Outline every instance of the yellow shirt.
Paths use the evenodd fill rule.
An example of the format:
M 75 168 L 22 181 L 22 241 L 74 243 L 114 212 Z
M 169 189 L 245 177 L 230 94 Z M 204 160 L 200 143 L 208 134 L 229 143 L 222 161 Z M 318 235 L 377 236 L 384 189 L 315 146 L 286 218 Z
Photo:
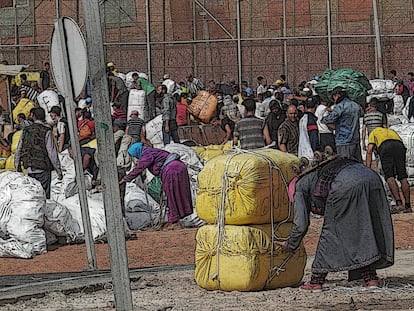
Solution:
M 390 140 L 393 140 L 402 141 L 402 140 L 398 134 L 393 130 L 388 128 L 376 127 L 370 134 L 368 138 L 368 144 L 375 144 L 378 149 L 384 141 Z

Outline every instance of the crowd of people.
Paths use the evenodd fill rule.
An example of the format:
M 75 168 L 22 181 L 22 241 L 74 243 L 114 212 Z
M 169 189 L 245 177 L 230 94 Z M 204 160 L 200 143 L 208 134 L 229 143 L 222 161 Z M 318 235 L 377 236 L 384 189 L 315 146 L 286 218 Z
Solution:
M 307 159 L 312 164 L 317 162 L 316 154 L 330 149 L 336 159 L 325 167 L 303 175 L 293 184 L 295 218 L 291 237 L 280 245 L 283 250 L 292 252 L 297 248 L 308 228 L 310 211 L 325 215 L 325 224 L 313 266 L 311 282 L 302 286 L 306 290 L 320 290 L 329 271 L 349 270 L 350 279 L 364 278 L 366 286 L 378 286 L 376 270 L 393 264 L 393 242 L 390 210 L 382 183 L 377 172 L 371 170 L 375 158 L 380 160 L 383 174 L 396 204 L 391 208 L 391 213 L 412 213 L 406 166 L 406 149 L 400 136 L 388 127 L 386 110 L 375 97 L 364 107 L 352 100 L 344 87 L 336 87 L 330 92 L 328 101 L 322 101 L 313 87 L 319 80 L 318 76 L 291 89 L 284 74 L 269 86 L 264 76 L 259 76 L 254 87 L 244 80 L 239 87 L 235 81 L 217 83 L 212 79 L 205 84 L 191 73 L 184 81 L 176 82 L 166 73 L 156 86 L 150 82 L 145 74 L 136 72 L 132 74 L 132 81 L 125 81 L 112 63 L 107 63 L 109 97 L 111 106 L 116 156 L 121 197 L 125 194 L 125 183 L 132 181 L 148 169 L 156 176 L 160 176 L 169 208 L 167 229 L 180 227 L 179 220 L 193 212 L 188 174 L 185 166 L 176 155 L 153 147 L 146 139 L 146 123 L 158 115 L 162 115 L 162 135 L 164 144 L 179 143 L 178 127 L 191 124 L 187 108 L 200 91 L 205 90 L 217 97 L 216 112 L 210 123 L 223 129 L 224 135 L 222 144 L 231 143 L 235 148 L 254 149 L 266 146 Z M 57 154 L 67 149 L 71 152 L 67 121 L 60 106 L 55 106 L 48 112 L 52 121 L 52 127 L 46 124 L 45 110 L 37 107 L 30 110 L 29 116 L 19 113 L 17 128 L 24 130 L 15 155 L 16 170 L 27 169 L 28 174 L 41 182 L 49 199 L 50 194 L 51 171 L 55 170 L 61 180 L 62 174 Z M 84 169 L 91 173 L 94 185 L 98 184 L 99 166 L 96 160 L 96 149 L 89 144 L 95 137 L 92 96 L 86 87 L 85 94 L 74 100 L 79 104 L 76 110 L 77 129 Z M 414 94 L 414 74 L 406 84 L 397 78 L 395 70 L 390 70 L 390 79 L 395 82 L 395 93 L 406 97 L 405 102 Z M 145 91 L 145 108 L 141 111 L 128 109 L 129 93 L 133 89 Z M 19 90 L 20 96 L 36 101 L 36 91 L 31 91 L 22 74 L 22 84 Z M 42 73 L 41 89 L 47 89 L 51 78 Z M 138 159 L 138 163 L 131 171 L 131 157 Z M 345 238 L 345 242 L 335 238 L 338 231 Z M 366 162 L 363 161 L 362 150 L 366 151 Z M 343 255 L 351 251 L 356 258 Z M 361 136 L 360 118 L 364 119 Z M 353 246 L 346 241 L 360 241 Z M 342 253 L 332 256 L 339 248 Z M 363 220 L 355 220 L 358 214 Z M 400 182 L 401 192 L 395 178 Z
M 374 131 L 377 127 L 387 128 L 387 115 L 381 102 L 374 98 L 368 103 L 365 109 L 350 99 L 345 89 L 338 87 L 331 92 L 329 101 L 321 101 L 313 87 L 320 77 L 315 76 L 308 82 L 304 81 L 296 87 L 290 88 L 284 75 L 271 84 L 262 76 L 258 76 L 255 87 L 244 81 L 239 85 L 234 81 L 217 83 L 211 79 L 205 84 L 192 74 L 188 74 L 185 81 L 176 82 L 166 73 L 156 86 L 150 82 L 146 74 L 134 72 L 128 84 L 111 61 L 107 65 L 108 85 L 117 157 L 124 134 L 131 137 L 130 143 L 141 142 L 147 145 L 145 124 L 158 115 L 162 115 L 162 127 L 163 143 L 180 142 L 178 127 L 191 124 L 187 107 L 202 89 L 218 97 L 216 112 L 210 123 L 215 126 L 221 127 L 225 134 L 223 144 L 230 143 L 243 149 L 253 149 L 267 146 L 305 158 L 312 162 L 316 151 L 324 151 L 328 145 L 339 157 L 352 158 L 362 163 L 361 145 L 367 153 L 366 165 L 371 166 L 374 152 L 376 159 L 380 158 L 386 180 L 396 203 L 393 212 L 411 212 L 407 179 L 404 152 L 385 156 L 384 150 L 386 146 L 397 142 L 404 147 L 398 135 L 390 135 L 391 129 L 386 132 Z M 79 104 L 74 113 L 77 121 L 78 140 L 85 158 L 91 158 L 84 161 L 84 169 L 89 170 L 94 179 L 92 184 L 97 184 L 98 168 L 94 163 L 95 149 L 87 145 L 95 136 L 92 96 L 88 83 L 83 94 L 74 100 Z M 53 88 L 49 64 L 45 62 L 45 67 L 40 74 L 40 80 L 36 83 L 29 83 L 25 74 L 20 75 L 20 87 L 12 89 L 16 104 L 23 99 L 31 101 L 37 107 L 37 97 L 42 90 Z M 52 123 L 52 132 L 56 142 L 58 154 L 67 149 L 70 145 L 68 123 L 63 111 L 64 105 L 52 107 L 48 112 Z M 395 92 L 409 98 L 414 93 L 414 76 L 409 72 L 407 84 L 398 78 L 395 70 L 391 70 L 389 79 L 395 82 Z M 145 109 L 141 111 L 128 109 L 129 93 L 131 89 L 143 90 L 145 94 Z M 31 116 L 20 113 L 17 118 L 16 130 L 22 130 L 34 121 Z M 395 180 L 394 171 L 398 172 L 397 177 L 402 187 L 402 199 Z M 360 120 L 363 116 L 362 138 L 360 136 Z M 11 144 L 13 132 L 8 138 Z M 378 140 L 378 133 L 382 134 Z

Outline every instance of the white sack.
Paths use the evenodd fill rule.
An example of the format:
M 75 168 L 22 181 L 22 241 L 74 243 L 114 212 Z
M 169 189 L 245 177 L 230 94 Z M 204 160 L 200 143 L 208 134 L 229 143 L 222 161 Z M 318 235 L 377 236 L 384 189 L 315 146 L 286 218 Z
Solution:
M 8 237 L 14 238 L 19 241 L 25 243 L 31 243 L 33 246 L 33 253 L 38 254 L 47 252 L 45 233 L 42 228 L 44 221 L 44 208 L 46 201 L 45 193 L 40 183 L 36 180 L 21 173 L 7 171 L 0 174 L 0 198 L 6 198 L 2 203 L 0 207 L 1 222 L 0 227 L 3 234 Z
M 164 146 L 163 142 L 162 129 L 162 115 L 158 115 L 158 116 L 148 122 L 145 126 L 146 134 L 146 138 L 153 146 L 157 148 L 162 147 Z
M 46 203 L 45 214 L 45 218 L 44 229 L 50 232 L 59 237 L 66 237 L 68 242 L 74 242 L 82 238 L 82 231 L 78 222 L 78 221 L 73 218 L 70 212 L 66 207 L 59 203 L 51 200 L 47 200 Z

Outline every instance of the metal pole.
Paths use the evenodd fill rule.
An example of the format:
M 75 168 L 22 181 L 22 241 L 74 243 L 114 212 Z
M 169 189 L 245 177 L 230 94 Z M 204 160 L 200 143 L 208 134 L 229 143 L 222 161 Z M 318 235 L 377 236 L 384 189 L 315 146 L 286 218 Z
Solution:
M 148 0 L 146 0 L 146 39 L 147 59 L 147 72 L 149 81 L 152 81 L 152 69 L 151 52 L 150 37 L 151 39 L 150 26 L 150 1 Z
M 241 30 L 240 11 L 240 0 L 236 0 L 237 6 L 237 49 L 238 69 L 238 83 L 241 91 L 242 73 L 242 60 L 241 41 Z
M 283 9 L 282 7 L 283 13 L 283 38 L 284 36 L 283 45 L 283 72 L 288 78 L 288 68 L 287 49 L 287 42 L 286 38 L 287 34 L 287 28 L 286 9 L 286 0 L 283 0 Z
M 373 0 L 374 23 L 375 31 L 375 37 L 376 55 L 376 59 L 377 63 L 378 73 L 377 73 L 379 78 L 382 79 L 384 78 L 384 74 L 383 61 L 382 53 L 381 36 L 379 24 L 378 13 L 377 0 Z
M 100 170 L 102 178 L 103 194 L 103 198 L 107 228 L 107 233 L 112 276 L 116 310 L 133 310 L 133 307 L 125 239 L 124 227 L 124 223 L 122 215 L 118 177 L 115 158 L 115 149 L 109 100 L 108 86 L 106 72 L 104 49 L 100 13 L 98 0 L 82 0 L 85 19 L 88 57 L 94 102 L 98 104 L 94 108 L 99 162 L 101 163 Z
M 70 63 L 68 53 L 68 48 L 64 39 L 66 36 L 62 18 L 58 18 L 55 31 L 59 34 L 59 48 L 61 52 L 61 58 L 63 62 L 64 72 L 62 79 L 63 90 L 61 90 L 65 99 L 65 104 L 67 111 L 67 115 L 71 144 L 73 150 L 73 154 L 76 176 L 76 181 L 78 185 L 78 191 L 85 237 L 85 243 L 87 251 L 88 267 L 91 270 L 97 270 L 96 259 L 93 236 L 91 226 L 89 210 L 84 177 L 83 167 L 79 144 L 77 138 L 77 127 L 75 117 L 75 105 L 72 99 L 78 95 L 74 95 L 70 73 Z
M 331 21 L 331 1 L 329 0 L 327 0 L 326 5 L 327 3 L 327 30 L 328 48 L 328 65 L 329 69 L 332 69 L 332 40 Z
M 56 17 L 57 19 L 60 18 L 61 14 L 60 9 L 60 0 L 56 0 L 55 2 L 56 12 Z
M 192 22 L 193 28 L 193 41 L 195 41 L 197 37 L 197 31 L 196 6 L 194 2 L 192 2 L 192 12 L 193 18 Z M 197 47 L 196 43 L 194 43 L 192 44 L 193 50 L 193 63 L 192 67 L 193 69 L 193 73 L 196 77 L 198 75 L 197 66 L 197 62 L 196 57 L 197 59 Z M 204 77 L 205 79 L 206 81 L 206 77 Z
M 19 50 L 20 44 L 19 40 L 18 23 L 17 9 L 16 0 L 13 0 L 14 16 L 14 27 L 15 43 L 16 47 L 15 52 L 15 64 L 19 64 L 20 62 Z
M 205 4 L 206 3 L 201 3 L 197 0 L 193 0 L 214 22 L 231 38 L 235 38 L 233 36 L 225 27 L 215 16 L 206 9 Z

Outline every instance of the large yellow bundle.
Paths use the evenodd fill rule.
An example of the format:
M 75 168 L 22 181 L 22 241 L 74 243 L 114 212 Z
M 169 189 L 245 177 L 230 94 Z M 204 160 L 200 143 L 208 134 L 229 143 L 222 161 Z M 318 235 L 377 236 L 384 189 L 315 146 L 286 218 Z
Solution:
M 288 184 L 295 174 L 292 168 L 293 164 L 298 165 L 299 160 L 296 156 L 273 149 L 257 149 L 248 152 L 236 151 L 217 156 L 208 161 L 198 176 L 198 191 L 196 203 L 197 215 L 203 220 L 212 224 L 219 220 L 223 222 L 220 215 L 224 216 L 224 223 L 234 225 L 257 224 L 263 224 L 282 221 L 293 218 L 292 209 L 289 204 L 287 188 Z M 273 207 L 273 218 L 271 212 Z
M 36 107 L 35 103 L 29 99 L 27 98 L 22 98 L 18 103 L 16 107 L 14 108 L 12 113 L 13 115 L 13 119 L 15 123 L 18 123 L 17 116 L 20 112 L 21 113 L 25 114 L 26 118 L 28 118 L 31 109 Z
M 195 264 L 195 280 L 199 286 L 208 290 L 239 291 L 253 291 L 265 289 L 272 289 L 297 285 L 303 277 L 307 257 L 303 244 L 293 253 L 282 252 L 279 246 L 273 246 L 271 237 L 272 227 L 269 223 L 268 225 L 246 226 L 225 225 L 220 231 L 219 226 L 211 225 L 206 225 L 198 229 L 196 237 Z M 275 223 L 276 238 L 287 238 L 291 229 L 292 223 L 283 223 L 278 228 Z
M 217 156 L 222 154 L 226 151 L 231 150 L 232 146 L 230 142 L 225 143 L 227 144 L 221 145 L 216 145 L 200 146 L 196 146 L 192 147 L 197 153 L 200 157 L 206 161 L 207 161 Z

